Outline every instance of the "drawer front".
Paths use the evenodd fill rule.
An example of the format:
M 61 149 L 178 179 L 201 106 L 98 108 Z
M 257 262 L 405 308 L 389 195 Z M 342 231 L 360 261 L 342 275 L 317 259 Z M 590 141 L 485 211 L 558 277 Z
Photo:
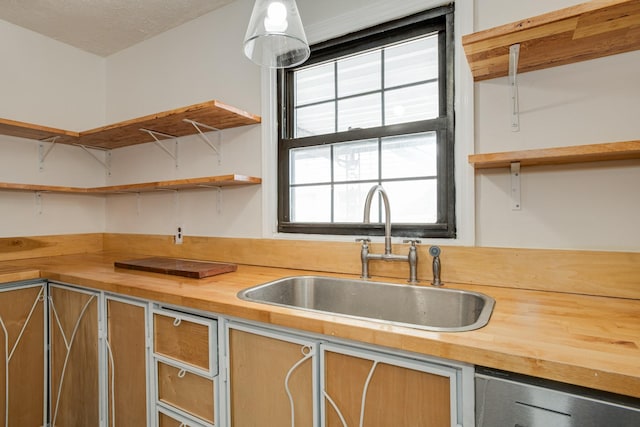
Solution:
M 156 311 L 153 316 L 154 320 L 154 351 L 156 355 L 184 363 L 199 369 L 212 376 L 217 375 L 217 322 L 214 320 L 185 315 L 168 311 Z
M 203 427 L 204 425 L 188 420 L 184 419 L 178 415 L 174 414 L 167 410 L 163 408 L 158 408 L 157 415 L 157 427 Z
M 157 361 L 157 400 L 194 416 L 211 424 L 215 424 L 215 409 L 214 380 L 159 361 Z
M 158 415 L 158 427 L 184 427 L 187 425 L 186 424 L 170 416 L 165 414 L 166 413 L 159 412 Z

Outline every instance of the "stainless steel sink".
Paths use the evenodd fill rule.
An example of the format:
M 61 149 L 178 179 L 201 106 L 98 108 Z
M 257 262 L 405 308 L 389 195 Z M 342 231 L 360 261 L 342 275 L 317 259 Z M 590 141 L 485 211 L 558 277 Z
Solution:
M 493 299 L 481 293 L 460 290 L 422 286 L 416 286 L 317 276 L 294 276 L 256 286 L 239 292 L 238 297 L 244 300 L 369 320 L 430 331 L 455 332 L 474 330 L 485 326 L 489 320 L 495 303 Z

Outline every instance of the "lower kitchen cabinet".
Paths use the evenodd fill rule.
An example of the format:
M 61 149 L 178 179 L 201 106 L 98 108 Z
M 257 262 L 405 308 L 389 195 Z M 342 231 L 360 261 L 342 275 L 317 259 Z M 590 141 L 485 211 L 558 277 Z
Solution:
M 148 303 L 107 295 L 105 299 L 106 321 L 106 343 L 107 418 L 109 427 L 146 426 L 148 422 L 148 381 L 149 361 L 147 344 L 149 335 L 147 326 L 148 322 Z
M 218 404 L 219 400 L 217 323 L 215 319 L 190 313 L 185 310 L 178 310 L 156 307 L 153 311 L 153 366 L 155 390 L 156 424 L 160 426 L 219 426 Z
M 313 404 L 316 399 L 318 347 L 317 341 L 229 322 L 226 331 L 228 342 L 228 406 L 229 426 L 238 427 L 283 427 L 287 426 L 304 427 L 316 426 L 317 411 Z
M 157 389 L 158 401 L 185 412 L 213 425 L 215 422 L 215 413 L 214 404 L 215 398 L 214 383 L 213 379 L 205 377 L 178 367 L 177 367 L 157 361 Z
M 265 324 L 235 320 L 179 307 L 168 307 L 147 301 L 62 284 L 31 281 L 4 285 L 0 290 L 0 331 L 5 339 L 0 347 L 6 363 L 0 365 L 0 411 L 5 426 L 108 427 L 346 427 L 449 427 L 473 425 L 473 366 L 334 339 L 326 336 L 282 329 Z
M 0 291 L 0 324 L 3 342 L 0 346 L 0 354 L 5 363 L 0 363 L 0 424 L 7 426 L 37 426 L 46 425 L 47 406 L 45 334 L 46 322 L 46 308 L 45 304 L 47 287 L 45 282 L 4 285 Z
M 201 425 L 193 422 L 193 421 L 186 419 L 175 413 L 162 407 L 157 407 L 157 423 L 158 427 L 201 427 Z
M 323 426 L 330 427 L 359 426 L 368 427 L 448 427 L 458 425 L 457 369 L 452 367 L 339 345 L 322 344 L 322 364 Z
M 228 414 L 230 427 L 281 427 L 285 426 L 300 427 L 453 427 L 473 424 L 473 366 L 370 346 L 338 343 L 327 337 L 292 333 L 267 326 L 230 322 L 226 325 L 228 377 Z
M 63 427 L 100 426 L 100 379 L 99 336 L 99 293 L 57 284 L 49 284 L 50 381 L 50 425 Z

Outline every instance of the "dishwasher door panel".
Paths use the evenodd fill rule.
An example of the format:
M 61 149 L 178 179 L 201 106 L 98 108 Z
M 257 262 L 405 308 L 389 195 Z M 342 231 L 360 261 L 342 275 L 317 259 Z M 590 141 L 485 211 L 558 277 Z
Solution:
M 484 374 L 476 374 L 476 427 L 640 427 L 640 406 L 622 404 L 592 395 L 582 395 L 556 388 L 551 388 L 524 382 L 515 376 L 496 377 Z

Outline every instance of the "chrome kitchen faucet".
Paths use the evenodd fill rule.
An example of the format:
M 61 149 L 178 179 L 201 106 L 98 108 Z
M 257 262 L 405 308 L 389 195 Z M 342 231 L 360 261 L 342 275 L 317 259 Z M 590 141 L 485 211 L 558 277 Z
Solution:
M 362 272 L 361 277 L 365 279 L 369 278 L 368 264 L 369 260 L 400 261 L 408 261 L 410 271 L 408 283 L 413 284 L 417 284 L 417 254 L 416 245 L 421 240 L 411 239 L 402 241 L 411 244 L 408 255 L 398 255 L 392 253 L 391 234 L 390 205 L 386 192 L 381 185 L 374 185 L 369 191 L 366 197 L 364 209 L 364 218 L 363 223 L 370 224 L 370 214 L 372 199 L 375 193 L 379 192 L 383 201 L 385 212 L 385 249 L 384 254 L 375 254 L 369 253 L 369 243 L 372 241 L 368 238 L 360 238 L 355 240 L 362 242 L 361 251 Z

